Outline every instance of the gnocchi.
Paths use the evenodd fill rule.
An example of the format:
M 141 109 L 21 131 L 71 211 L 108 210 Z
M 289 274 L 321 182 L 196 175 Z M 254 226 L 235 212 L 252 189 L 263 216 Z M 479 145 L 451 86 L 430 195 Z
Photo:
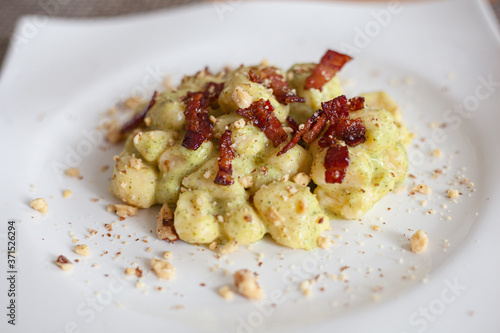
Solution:
M 310 250 L 321 244 L 321 234 L 330 228 L 330 217 L 334 216 L 352 219 L 362 216 L 379 200 L 405 179 L 408 166 L 405 147 L 412 138 L 401 120 L 401 114 L 395 102 L 384 92 L 365 94 L 366 106 L 349 112 L 349 119 L 360 119 L 364 127 L 365 142 L 348 148 L 349 164 L 341 183 L 330 183 L 325 178 L 325 157 L 327 149 L 319 145 L 319 140 L 287 147 L 289 142 L 313 113 L 322 107 L 322 103 L 340 96 L 342 92 L 337 74 L 328 78 L 322 88 L 305 89 L 305 82 L 315 72 L 316 64 L 297 64 L 285 72 L 265 64 L 212 74 L 205 70 L 183 79 L 177 89 L 161 92 L 146 116 L 150 119 L 130 134 L 123 151 L 117 158 L 110 185 L 111 192 L 126 203 L 141 208 L 159 205 L 173 217 L 173 227 L 179 238 L 189 243 L 208 244 L 215 242 L 221 243 L 250 244 L 269 234 L 279 245 Z M 192 115 L 188 116 L 190 97 L 197 91 L 203 92 L 205 104 L 195 114 L 198 123 L 205 121 L 210 130 L 194 150 L 185 143 Z M 275 117 L 283 129 L 282 140 L 275 142 L 269 138 L 269 129 L 261 125 L 266 117 L 253 120 L 238 110 L 248 109 L 257 101 L 267 101 L 267 117 Z M 230 139 L 230 167 L 231 183 L 221 185 L 216 180 L 223 162 L 220 143 L 222 135 L 229 135 Z M 215 95 L 211 82 L 223 88 Z M 290 118 L 303 125 L 293 125 Z M 191 129 L 191 135 L 202 135 Z M 163 226 L 159 218 L 158 231 Z M 326 126 L 319 135 L 324 135 Z

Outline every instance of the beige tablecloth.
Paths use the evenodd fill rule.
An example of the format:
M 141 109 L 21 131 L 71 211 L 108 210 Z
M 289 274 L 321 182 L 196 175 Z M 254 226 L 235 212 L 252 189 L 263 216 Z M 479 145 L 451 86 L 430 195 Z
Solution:
M 58 17 L 106 17 L 151 11 L 164 8 L 167 8 L 211 0 L 0 0 L 0 63 L 2 62 L 9 43 L 10 38 L 16 22 L 20 16 L 24 15 L 35 14 L 46 15 Z M 500 0 L 491 0 L 491 3 L 500 21 Z

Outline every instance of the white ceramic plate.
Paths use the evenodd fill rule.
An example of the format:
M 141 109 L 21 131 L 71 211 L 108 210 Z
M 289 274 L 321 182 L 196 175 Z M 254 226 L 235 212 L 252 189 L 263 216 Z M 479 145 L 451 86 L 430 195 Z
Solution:
M 469 331 L 492 332 L 500 330 L 499 237 L 498 208 L 500 187 L 498 137 L 500 94 L 500 49 L 498 27 L 487 4 L 480 1 L 443 1 L 401 4 L 262 2 L 219 1 L 213 4 L 108 20 L 67 20 L 25 17 L 18 24 L 0 79 L 0 126 L 2 150 L 1 264 L 7 274 L 7 221 L 16 220 L 16 327 L 6 323 L 8 280 L 1 276 L 2 332 L 130 332 L 167 330 L 187 332 L 327 331 L 360 332 L 420 332 Z M 264 58 L 284 69 L 296 62 L 317 62 L 327 48 L 343 51 L 355 57 L 340 73 L 349 97 L 365 91 L 386 90 L 401 104 L 407 125 L 417 136 L 409 151 L 411 177 L 406 191 L 383 198 L 361 221 L 333 221 L 330 236 L 338 242 L 329 250 L 307 251 L 284 249 L 267 240 L 218 260 L 211 251 L 179 242 L 171 244 L 157 240 L 153 231 L 156 210 L 140 212 L 139 216 L 116 222 L 108 238 L 104 225 L 117 219 L 105 210 L 108 203 L 118 203 L 107 190 L 110 171 L 100 171 L 121 148 L 109 146 L 95 129 L 109 108 L 133 93 L 148 97 L 166 74 L 177 80 L 206 66 L 216 70 L 228 65 L 259 63 Z M 231 273 L 242 267 L 257 271 L 268 298 L 256 303 L 237 296 L 229 303 L 216 294 L 219 287 L 232 282 Z M 148 260 L 168 250 L 174 251 L 175 281 L 160 281 L 149 271 Z M 419 255 L 408 252 L 408 237 L 417 229 L 425 230 L 431 239 L 428 251 Z M 144 270 L 144 289 L 136 288 L 137 278 L 124 277 L 124 269 L 136 263 Z M 62 271 L 53 263 L 59 254 L 81 261 L 69 272 Z M 50 208 L 46 217 L 28 207 L 31 200 L 39 196 L 47 199 Z M 91 247 L 91 257 L 77 257 L 71 235 Z M 433 189 L 432 195 L 407 195 L 413 183 L 426 183 Z M 299 284 L 320 275 L 308 298 L 301 294 Z M 68 178 L 61 173 L 68 167 L 80 167 L 84 179 Z M 445 197 L 449 188 L 462 192 L 456 203 Z M 474 192 L 460 181 L 464 176 L 474 182 Z M 73 191 L 73 198 L 62 199 L 65 188 Z M 89 227 L 98 230 L 98 234 L 86 239 Z M 443 157 L 431 157 L 435 148 L 442 150 Z M 432 173 L 439 168 L 444 173 L 433 180 Z M 259 267 L 258 253 L 266 254 Z M 372 231 L 371 226 L 380 225 L 382 231 Z M 327 278 L 333 274 L 345 280 Z

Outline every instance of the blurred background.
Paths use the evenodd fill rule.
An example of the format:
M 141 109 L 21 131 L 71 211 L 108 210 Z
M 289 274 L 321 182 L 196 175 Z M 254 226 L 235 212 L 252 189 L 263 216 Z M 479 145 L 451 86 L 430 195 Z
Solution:
M 250 1 L 248 0 L 0 0 L 0 65 L 2 62 L 6 51 L 8 47 L 9 41 L 18 18 L 24 15 L 46 15 L 56 17 L 81 18 L 89 18 L 108 17 L 141 13 L 180 6 L 192 5 L 196 3 L 211 2 L 221 5 L 233 1 Z M 498 19 L 500 20 L 500 0 L 484 0 L 490 3 Z M 371 2 L 379 0 L 362 0 Z M 319 0 L 322 1 L 333 1 L 331 0 Z M 400 0 L 403 1 L 413 1 L 411 0 Z

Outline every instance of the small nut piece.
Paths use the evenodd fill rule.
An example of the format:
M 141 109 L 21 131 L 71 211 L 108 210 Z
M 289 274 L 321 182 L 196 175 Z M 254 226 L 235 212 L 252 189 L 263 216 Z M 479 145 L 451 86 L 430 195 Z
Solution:
M 242 269 L 235 272 L 233 276 L 235 285 L 237 289 L 237 292 L 243 296 L 248 298 L 257 300 L 262 299 L 264 295 L 263 291 L 258 283 L 257 284 L 256 278 L 248 269 Z
M 420 193 L 426 195 L 430 195 L 432 192 L 432 190 L 428 185 L 424 184 L 419 184 L 412 187 L 410 193 L 412 195 L 416 193 Z
M 304 200 L 299 200 L 297 205 L 297 209 L 296 210 L 298 214 L 302 214 L 306 213 L 307 209 L 307 202 Z
M 140 141 L 143 135 L 143 132 L 138 132 L 134 135 L 133 139 L 133 143 L 135 144 L 138 144 Z
M 309 280 L 305 280 L 301 282 L 300 287 L 301 290 L 304 296 L 311 296 L 311 290 L 310 288 L 311 284 Z
M 455 199 L 459 197 L 459 193 L 458 190 L 449 189 L 447 192 L 449 198 L 451 199 Z
M 240 118 L 240 119 L 234 122 L 233 125 L 235 129 L 242 129 L 246 124 L 245 120 L 242 118 Z
M 66 256 L 61 255 L 57 258 L 56 263 L 61 269 L 66 271 L 72 269 L 73 265 L 74 264 L 65 257 Z
M 225 285 L 226 286 L 222 286 L 218 291 L 219 295 L 224 298 L 224 299 L 229 300 L 233 299 L 234 295 L 233 291 L 231 290 L 229 286 Z
M 250 175 L 249 175 L 242 177 L 238 178 L 239 183 L 246 189 L 252 187 L 253 185 L 253 177 Z
M 175 277 L 175 269 L 172 264 L 167 261 L 159 259 L 153 258 L 151 260 L 151 265 L 152 271 L 156 274 L 158 278 L 162 279 L 171 280 Z
M 327 237 L 319 236 L 318 239 L 317 243 L 318 247 L 323 248 L 321 249 L 326 249 L 330 247 L 331 245 L 331 240 Z
M 422 230 L 417 230 L 410 240 L 410 247 L 412 252 L 416 253 L 420 253 L 424 251 L 427 247 L 429 239 L 427 234 Z
M 89 256 L 90 254 L 89 246 L 85 244 L 79 244 L 74 247 L 74 252 L 80 255 L 85 256 Z
M 144 167 L 143 166 L 142 159 L 136 158 L 131 158 L 129 161 L 129 165 L 130 167 L 136 169 L 134 170 L 139 170 Z
M 289 185 L 288 187 L 287 185 L 287 190 L 290 194 L 294 194 L 298 192 L 297 188 L 293 186 Z
M 116 120 L 112 120 L 107 126 L 106 140 L 112 144 L 116 144 L 123 140 L 125 137 L 121 132 L 121 124 Z
M 280 214 L 279 213 L 274 207 L 270 207 L 266 212 L 267 218 L 276 226 L 282 225 L 281 224 L 286 221 L 285 220 L 284 217 Z
M 250 94 L 240 86 L 236 86 L 236 87 L 232 94 L 232 98 L 238 107 L 244 109 L 249 107 L 252 103 L 252 98 Z
M 142 101 L 141 97 L 135 96 L 131 96 L 125 100 L 123 104 L 127 108 L 134 110 L 142 103 Z
M 174 225 L 174 218 L 173 213 L 168 204 L 164 204 L 161 208 L 157 216 L 157 235 L 159 239 L 164 240 L 168 240 L 173 242 L 179 239 L 176 231 Z
M 210 243 L 208 247 L 209 247 L 209 249 L 213 251 L 217 250 L 218 244 L 218 242 L 216 241 L 214 241 Z
M 133 206 L 122 204 L 116 204 L 115 206 L 114 204 L 115 212 L 119 217 L 127 218 L 125 217 L 128 217 L 135 216 L 138 212 L 138 208 Z
M 223 255 L 226 255 L 235 252 L 238 248 L 238 243 L 235 241 L 229 241 L 223 246 L 219 248 L 219 253 Z
M 66 170 L 65 173 L 67 176 L 77 178 L 81 176 L 80 170 L 77 168 L 70 168 Z
M 48 206 L 46 200 L 43 198 L 38 198 L 36 199 L 35 199 L 30 202 L 30 206 L 34 209 L 44 214 L 47 214 L 48 212 Z
M 293 181 L 297 184 L 304 186 L 307 186 L 309 183 L 311 179 L 308 175 L 302 172 L 297 174 L 293 177 Z
M 432 151 L 432 156 L 435 157 L 441 157 L 443 154 L 442 150 L 441 150 L 437 148 Z

